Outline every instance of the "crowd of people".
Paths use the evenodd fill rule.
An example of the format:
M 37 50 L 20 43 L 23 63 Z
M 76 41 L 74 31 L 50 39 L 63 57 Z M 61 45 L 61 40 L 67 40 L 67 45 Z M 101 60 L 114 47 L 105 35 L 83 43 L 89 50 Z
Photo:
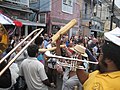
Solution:
M 26 84 L 26 88 L 23 89 L 25 90 L 48 90 L 48 86 L 50 88 L 56 88 L 56 90 L 57 90 L 57 77 L 58 75 L 62 77 L 62 86 L 61 90 L 73 90 L 77 87 L 77 90 L 119 90 L 120 88 L 118 81 L 119 81 L 120 77 L 120 70 L 119 72 L 120 66 L 119 67 L 120 61 L 120 57 L 119 53 L 120 49 L 120 44 L 115 44 L 116 40 L 111 39 L 111 34 L 112 36 L 117 38 L 118 34 L 120 36 L 119 32 L 112 34 L 112 30 L 110 33 L 104 34 L 104 38 L 99 37 L 95 38 L 92 34 L 90 37 L 84 36 L 74 36 L 74 35 L 70 38 L 66 35 L 60 36 L 60 37 L 55 43 L 51 43 L 51 39 L 52 35 L 50 37 L 48 34 L 44 34 L 44 36 L 41 35 L 35 39 L 35 41 L 28 46 L 28 47 L 15 61 L 5 72 L 1 77 L 0 75 L 0 90 L 17 90 L 18 78 L 21 78 L 20 77 L 24 80 Z M 84 61 L 99 62 L 98 64 L 92 64 L 84 62 L 76 61 L 76 66 L 76 68 L 69 66 L 70 64 L 75 62 L 75 61 L 68 60 L 57 58 L 52 58 L 47 56 L 46 52 L 60 56 L 65 57 L 72 58 L 76 58 Z M 6 50 L 1 56 L 1 58 L 3 57 L 8 53 L 20 42 L 26 37 L 22 37 L 12 36 L 14 37 L 10 37 L 9 46 Z M 32 37 L 31 37 L 15 50 L 0 66 L 0 70 L 2 70 L 5 65 L 16 56 L 19 51 L 30 41 Z M 39 49 L 44 49 L 42 48 L 48 49 L 53 47 L 54 45 L 57 49 L 44 52 L 46 51 L 39 51 Z M 77 67 L 82 66 L 86 69 L 81 69 Z M 60 45 L 65 45 L 61 49 Z M 67 64 L 66 66 L 62 64 L 63 63 Z M 117 29 L 118 30 L 120 30 L 118 27 Z

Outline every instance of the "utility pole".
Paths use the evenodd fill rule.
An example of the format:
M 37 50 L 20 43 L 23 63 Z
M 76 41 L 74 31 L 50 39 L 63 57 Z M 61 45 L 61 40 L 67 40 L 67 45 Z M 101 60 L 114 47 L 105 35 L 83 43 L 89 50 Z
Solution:
M 112 5 L 111 16 L 110 28 L 110 32 L 112 29 L 113 22 L 114 14 L 114 4 L 115 0 L 113 0 L 112 3 Z

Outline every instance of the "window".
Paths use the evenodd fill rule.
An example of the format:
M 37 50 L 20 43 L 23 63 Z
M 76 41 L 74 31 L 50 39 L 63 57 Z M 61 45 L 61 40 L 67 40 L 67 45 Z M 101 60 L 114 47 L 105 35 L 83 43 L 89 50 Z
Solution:
M 41 13 L 39 16 L 39 22 L 42 23 L 46 23 L 46 14 L 45 13 Z
M 85 14 L 87 14 L 87 3 L 85 3 Z
M 72 1 L 70 0 L 63 0 L 63 4 L 67 5 L 72 6 Z
M 73 6 L 74 0 L 62 0 L 62 11 L 66 13 L 73 14 Z
M 56 25 L 52 25 L 52 32 L 53 34 L 57 33 L 60 28 L 60 26 Z
M 30 0 L 30 3 L 34 3 L 39 1 L 38 0 Z

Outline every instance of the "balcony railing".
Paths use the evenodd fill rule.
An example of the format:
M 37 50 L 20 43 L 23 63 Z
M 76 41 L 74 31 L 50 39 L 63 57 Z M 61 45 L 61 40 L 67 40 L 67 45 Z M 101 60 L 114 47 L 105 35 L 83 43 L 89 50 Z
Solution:
M 4 0 L 7 1 L 19 4 L 25 5 L 29 7 L 29 0 Z

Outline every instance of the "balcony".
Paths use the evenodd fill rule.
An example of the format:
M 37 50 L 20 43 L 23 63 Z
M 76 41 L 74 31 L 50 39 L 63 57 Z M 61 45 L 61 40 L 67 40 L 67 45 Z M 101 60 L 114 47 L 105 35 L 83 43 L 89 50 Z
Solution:
M 7 1 L 18 4 L 24 5 L 28 7 L 29 7 L 29 0 L 4 0 Z

